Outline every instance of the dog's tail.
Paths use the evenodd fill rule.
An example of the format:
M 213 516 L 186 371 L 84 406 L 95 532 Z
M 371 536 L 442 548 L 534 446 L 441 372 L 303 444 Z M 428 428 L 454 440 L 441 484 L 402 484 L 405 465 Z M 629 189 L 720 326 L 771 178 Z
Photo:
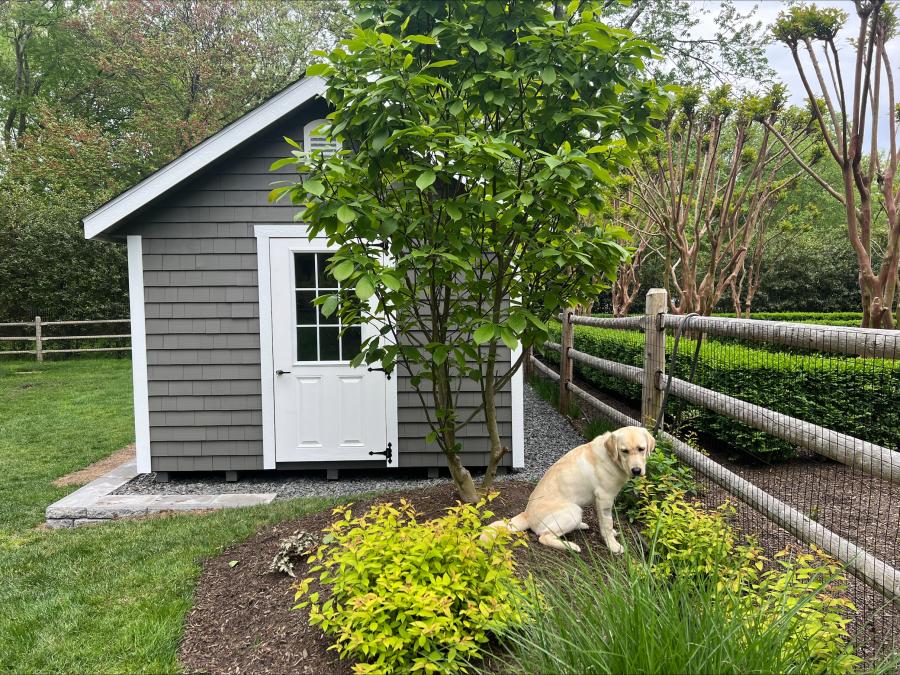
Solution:
M 529 523 L 524 511 L 508 521 L 504 520 L 499 520 L 489 524 L 481 534 L 480 539 L 483 542 L 493 541 L 497 534 L 497 530 L 507 530 L 513 532 L 523 531 L 529 529 Z

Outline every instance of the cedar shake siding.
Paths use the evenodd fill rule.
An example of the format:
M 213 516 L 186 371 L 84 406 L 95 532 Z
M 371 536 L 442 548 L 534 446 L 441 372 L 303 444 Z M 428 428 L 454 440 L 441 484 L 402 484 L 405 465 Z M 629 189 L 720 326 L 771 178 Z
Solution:
M 278 176 L 268 171 L 270 164 L 291 152 L 282 136 L 302 141 L 304 124 L 327 115 L 323 101 L 313 100 L 300 107 L 289 118 L 261 133 L 129 220 L 117 234 L 141 234 L 147 349 L 151 466 L 153 472 L 253 470 L 263 469 L 259 312 L 255 225 L 292 224 L 297 207 L 268 203 L 268 193 Z M 408 377 L 398 372 L 398 458 L 392 466 L 443 467 L 446 463 L 436 446 L 425 446 L 428 426 Z M 483 422 L 471 424 L 458 435 L 465 446 L 464 461 L 468 466 L 487 465 L 488 438 Z M 505 445 L 511 448 L 511 397 L 509 385 L 499 397 L 498 417 Z M 464 382 L 461 416 L 480 402 L 476 383 Z M 383 462 L 351 462 L 342 466 L 384 466 Z M 278 464 L 279 468 L 306 466 L 302 464 Z M 278 172 L 291 177 L 295 173 L 288 168 Z M 503 463 L 511 466 L 511 455 Z

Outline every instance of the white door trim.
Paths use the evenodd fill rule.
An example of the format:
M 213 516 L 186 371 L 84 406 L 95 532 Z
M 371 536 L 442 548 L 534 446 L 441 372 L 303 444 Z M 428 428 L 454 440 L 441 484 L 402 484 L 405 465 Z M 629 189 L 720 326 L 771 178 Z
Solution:
M 142 239 L 140 235 L 127 235 L 127 242 L 132 368 L 134 412 L 136 459 L 137 473 L 151 473 L 149 405 L 148 376 L 147 361 L 142 246 Z
M 260 345 L 262 422 L 263 469 L 276 469 L 275 440 L 274 376 L 272 333 L 270 254 L 269 237 L 278 235 L 271 234 L 271 226 L 255 226 L 254 230 L 257 241 L 257 255 Z M 305 235 L 307 228 L 301 226 Z M 297 232 L 297 227 L 292 227 L 293 231 Z
M 276 469 L 276 443 L 274 351 L 272 331 L 272 294 L 271 279 L 270 238 L 308 238 L 309 232 L 305 224 L 299 223 L 295 225 L 256 225 L 253 230 L 257 240 L 257 253 L 260 329 L 260 342 L 263 456 L 263 469 Z M 386 428 L 388 439 L 393 439 L 395 460 L 393 466 L 397 466 L 399 462 L 397 373 L 386 382 Z

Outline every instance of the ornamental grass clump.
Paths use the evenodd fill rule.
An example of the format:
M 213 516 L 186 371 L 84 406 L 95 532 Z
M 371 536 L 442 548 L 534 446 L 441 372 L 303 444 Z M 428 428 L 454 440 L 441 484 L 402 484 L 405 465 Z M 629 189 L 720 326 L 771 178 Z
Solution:
M 310 558 L 309 577 L 297 584 L 295 600 L 300 601 L 296 608 L 308 607 L 310 625 L 317 625 L 336 641 L 331 647 L 343 658 L 357 659 L 354 669 L 357 673 L 430 672 L 465 672 L 468 663 L 477 660 L 489 639 L 523 623 L 526 611 L 526 584 L 515 575 L 514 547 L 527 545 L 521 535 L 505 532 L 489 543 L 479 541 L 483 520 L 492 517 L 485 501 L 452 507 L 440 518 L 424 521 L 409 502 L 401 499 L 399 506 L 390 503 L 373 505 L 365 514 L 354 518 L 349 507 L 339 507 L 333 512 L 341 517 L 327 529 L 322 544 Z M 323 591 L 310 591 L 315 577 Z

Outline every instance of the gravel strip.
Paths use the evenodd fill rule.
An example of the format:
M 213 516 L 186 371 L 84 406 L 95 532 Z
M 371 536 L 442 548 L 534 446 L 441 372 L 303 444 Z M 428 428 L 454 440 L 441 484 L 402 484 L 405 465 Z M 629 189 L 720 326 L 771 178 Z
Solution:
M 174 475 L 169 483 L 155 483 L 154 474 L 141 474 L 117 490 L 113 494 L 157 494 L 178 495 L 275 492 L 278 500 L 317 496 L 326 497 L 350 495 L 378 491 L 397 491 L 448 483 L 450 478 L 426 479 L 421 469 L 396 469 L 387 471 L 357 470 L 341 470 L 341 479 L 336 481 L 325 480 L 324 471 L 283 471 L 275 475 L 271 472 L 241 472 L 238 482 L 225 483 L 223 473 Z M 507 474 L 509 478 L 536 482 L 558 458 L 584 441 L 575 429 L 551 406 L 526 385 L 524 389 L 525 444 L 525 469 Z

